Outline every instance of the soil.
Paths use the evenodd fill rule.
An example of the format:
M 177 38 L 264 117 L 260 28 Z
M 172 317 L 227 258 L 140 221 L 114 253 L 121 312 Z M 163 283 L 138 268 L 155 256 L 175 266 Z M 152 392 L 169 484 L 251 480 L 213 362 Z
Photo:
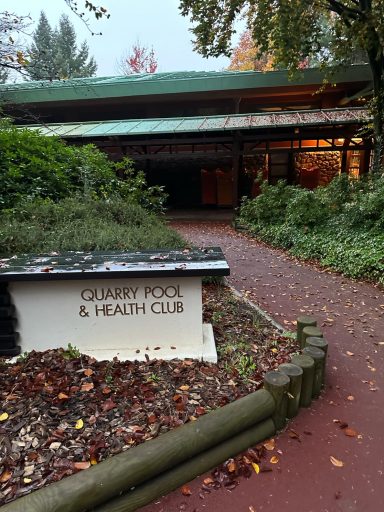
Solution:
M 269 324 L 247 303 L 233 294 L 229 288 L 211 284 L 203 288 L 204 320 L 213 324 L 219 357 L 218 365 L 190 360 L 148 360 L 144 362 L 98 361 L 91 357 L 79 354 L 76 347 L 25 354 L 14 364 L 5 359 L 1 359 L 2 380 L 0 410 L 0 505 L 96 464 L 107 458 L 130 448 L 228 403 L 261 387 L 264 373 L 289 360 L 291 353 L 297 350 L 294 338 L 283 335 Z M 262 461 L 268 448 L 267 443 L 254 448 L 217 468 L 202 486 L 202 493 L 224 485 L 230 489 L 237 485 L 239 476 L 250 476 L 251 471 L 270 471 L 270 466 Z M 188 496 L 188 486 L 183 486 L 183 493 Z

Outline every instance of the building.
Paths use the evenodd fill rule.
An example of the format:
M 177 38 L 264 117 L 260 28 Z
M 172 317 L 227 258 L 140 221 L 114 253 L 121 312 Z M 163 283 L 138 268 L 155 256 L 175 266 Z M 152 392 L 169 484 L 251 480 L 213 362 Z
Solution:
M 16 122 L 41 131 L 48 136 L 56 134 L 74 144 L 94 143 L 116 160 L 126 156 L 133 159 L 137 167 L 145 171 L 149 184 L 164 184 L 172 206 L 235 206 L 243 195 L 254 195 L 259 192 L 254 178 L 261 172 L 272 184 L 282 178 L 309 188 L 327 184 L 337 173 L 346 172 L 353 178 L 368 170 L 372 145 L 370 137 L 364 138 L 360 131 L 369 118 L 364 99 L 372 93 L 372 78 L 368 65 L 354 65 L 334 75 L 332 84 L 323 85 L 324 75 L 317 69 L 305 69 L 295 81 L 290 81 L 286 71 L 258 72 L 182 72 L 132 75 L 123 77 L 91 78 L 49 82 L 27 82 L 0 86 L 3 110 L 15 118 Z

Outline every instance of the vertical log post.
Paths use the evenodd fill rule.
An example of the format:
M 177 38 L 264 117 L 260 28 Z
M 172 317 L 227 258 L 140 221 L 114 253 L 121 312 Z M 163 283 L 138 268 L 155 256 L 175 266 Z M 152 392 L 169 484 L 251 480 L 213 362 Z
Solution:
M 301 391 L 303 371 L 301 367 L 291 363 L 286 363 L 279 365 L 279 371 L 283 373 L 289 377 L 290 381 L 288 392 L 288 402 L 287 417 L 292 418 L 297 415 L 299 407 Z
M 312 397 L 319 397 L 323 381 L 325 355 L 324 351 L 316 347 L 305 347 L 303 350 L 303 355 L 307 355 L 311 357 L 314 361 L 314 377 L 313 384 Z
M 308 326 L 303 329 L 301 336 L 300 348 L 303 349 L 305 346 L 305 342 L 307 337 L 323 337 L 323 333 L 322 332 L 318 327 L 314 326 Z
M 272 417 L 276 430 L 281 430 L 284 426 L 286 422 L 288 405 L 288 392 L 290 381 L 288 376 L 278 371 L 268 371 L 264 377 L 264 387 L 272 396 L 275 402 L 275 411 Z
M 302 332 L 305 327 L 310 326 L 317 326 L 317 322 L 315 318 L 313 316 L 309 315 L 302 315 L 297 318 L 297 342 L 299 343 L 301 348 L 302 348 L 301 340 L 302 338 Z
M 318 348 L 324 351 L 325 355 L 324 362 L 323 375 L 322 384 L 324 387 L 326 372 L 326 364 L 328 349 L 328 343 L 326 339 L 325 338 L 315 337 L 307 337 L 306 340 L 306 346 L 310 346 L 313 347 Z
M 325 352 L 325 356 L 327 356 L 328 348 L 328 344 L 327 340 L 323 337 L 317 337 L 309 336 L 311 337 L 307 337 L 305 342 L 305 346 L 310 346 L 318 348 L 324 351 Z
M 312 397 L 312 393 L 314 377 L 314 360 L 310 356 L 302 354 L 297 354 L 292 356 L 291 360 L 292 364 L 299 366 L 303 371 L 301 392 L 300 399 L 300 407 L 308 407 L 311 403 Z

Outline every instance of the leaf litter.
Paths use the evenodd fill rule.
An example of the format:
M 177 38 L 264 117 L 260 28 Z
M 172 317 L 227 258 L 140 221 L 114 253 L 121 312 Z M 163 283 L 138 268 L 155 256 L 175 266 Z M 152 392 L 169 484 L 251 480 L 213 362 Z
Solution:
M 12 364 L 5 358 L 0 359 L 3 383 L 0 393 L 0 503 L 6 503 L 74 473 L 85 470 L 107 458 L 142 443 L 252 392 L 261 387 L 264 373 L 289 360 L 291 353 L 297 350 L 294 339 L 283 336 L 254 311 L 249 304 L 232 294 L 228 287 L 207 284 L 203 288 L 204 322 L 212 323 L 218 351 L 218 365 L 192 360 L 159 360 L 131 361 L 98 361 L 87 355 L 70 358 L 64 349 L 49 350 L 44 352 L 33 351 Z M 252 474 L 273 471 L 266 459 L 266 452 L 275 445 L 272 439 L 229 460 L 214 470 L 202 485 L 202 494 L 223 486 L 230 490 L 237 485 L 239 477 L 248 477 Z

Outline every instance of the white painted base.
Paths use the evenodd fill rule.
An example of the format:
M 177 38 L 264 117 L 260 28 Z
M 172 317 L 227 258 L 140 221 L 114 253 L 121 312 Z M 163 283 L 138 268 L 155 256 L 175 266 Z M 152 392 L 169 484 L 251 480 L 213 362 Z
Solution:
M 159 350 L 143 350 L 138 353 L 135 349 L 130 348 L 122 349 L 111 349 L 106 348 L 94 349 L 86 349 L 84 353 L 93 357 L 99 361 L 106 360 L 111 360 L 115 357 L 122 361 L 129 360 L 145 361 L 147 355 L 151 359 L 157 359 L 170 360 L 175 358 L 182 359 L 194 359 L 208 362 L 217 363 L 217 355 L 212 326 L 211 324 L 203 324 L 203 344 L 199 347 L 190 348 L 184 351 L 178 350 L 169 351 L 169 347 L 160 348 Z
M 12 282 L 9 287 L 12 299 L 16 309 L 17 325 L 16 329 L 20 334 L 21 352 L 35 350 L 42 351 L 61 347 L 66 348 L 70 343 L 83 353 L 91 355 L 100 360 L 117 357 L 121 360 L 144 360 L 146 354 L 152 359 L 190 358 L 214 362 L 218 362 L 212 329 L 211 325 L 202 325 L 201 277 L 196 277 L 127 279 L 24 282 Z

